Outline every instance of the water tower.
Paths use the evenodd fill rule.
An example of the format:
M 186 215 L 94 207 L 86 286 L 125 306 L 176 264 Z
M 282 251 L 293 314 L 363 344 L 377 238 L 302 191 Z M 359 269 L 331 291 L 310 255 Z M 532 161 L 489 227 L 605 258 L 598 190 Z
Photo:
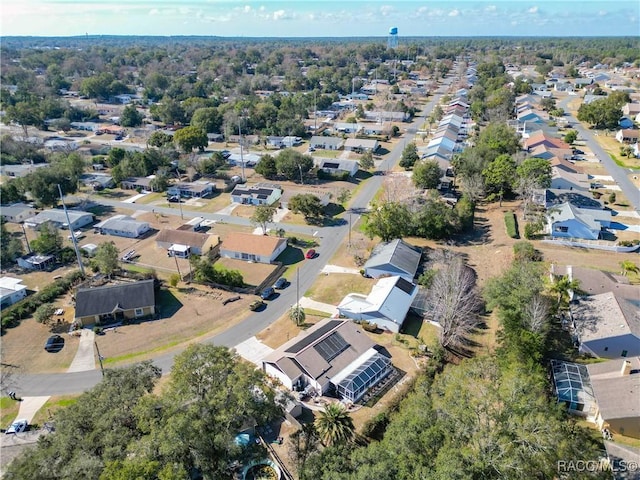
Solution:
M 389 29 L 388 40 L 388 48 L 394 49 L 397 48 L 398 44 L 398 28 L 396 27 L 392 27 Z

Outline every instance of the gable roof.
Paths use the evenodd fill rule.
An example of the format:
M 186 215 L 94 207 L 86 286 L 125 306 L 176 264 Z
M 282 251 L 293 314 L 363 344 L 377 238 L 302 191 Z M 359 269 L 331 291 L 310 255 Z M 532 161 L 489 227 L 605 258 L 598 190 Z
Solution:
M 132 217 L 125 215 L 115 215 L 95 225 L 94 228 L 99 229 L 104 229 L 113 230 L 136 233 L 138 232 L 140 228 L 149 228 L 150 226 L 148 222 L 141 222 Z
M 273 236 L 257 235 L 248 233 L 232 232 L 223 239 L 222 245 L 222 249 L 232 251 L 258 255 L 263 256 L 270 256 L 282 243 L 286 243 L 286 239 Z
M 524 142 L 524 149 L 531 149 L 540 144 L 544 144 L 552 148 L 567 149 L 571 149 L 571 146 L 562 140 L 551 136 L 541 130 L 538 130 L 531 134 Z
M 370 293 L 365 297 L 359 294 L 348 294 L 342 301 L 338 307 L 340 312 L 347 311 L 360 315 L 365 314 L 371 314 L 386 318 L 394 322 L 399 324 L 404 320 L 409 309 L 417 293 L 417 286 L 410 282 L 399 276 L 381 277 L 373 287 Z
M 236 184 L 234 188 L 231 193 L 232 196 L 244 196 L 255 197 L 261 199 L 267 199 L 273 192 L 277 190 L 281 193 L 282 191 L 280 187 L 276 185 L 267 184 L 263 183 L 259 183 L 254 185 L 248 186 L 240 184 Z
M 68 227 L 67 222 L 67 217 L 63 209 L 49 209 L 43 211 L 32 217 L 26 219 L 25 223 L 37 225 L 50 221 Z M 69 220 L 74 223 L 81 219 L 88 217 L 93 218 L 93 214 L 89 212 L 67 209 Z
M 364 265 L 364 269 L 384 267 L 386 265 L 390 265 L 401 271 L 405 272 L 413 277 L 415 274 L 419 265 L 421 257 L 421 253 L 419 249 L 405 242 L 401 239 L 397 239 L 390 242 L 378 244 L 373 250 L 372 254 Z
M 115 311 L 124 311 L 139 308 L 147 307 L 155 305 L 154 280 L 150 279 L 137 282 L 78 289 L 76 293 L 75 318 L 112 313 Z
M 611 221 L 611 211 L 601 209 L 579 208 L 569 202 L 567 202 L 553 207 L 553 212 L 549 212 L 553 222 L 561 222 L 572 219 L 575 219 L 586 225 L 589 228 L 593 230 L 600 230 L 601 228 L 599 221 Z

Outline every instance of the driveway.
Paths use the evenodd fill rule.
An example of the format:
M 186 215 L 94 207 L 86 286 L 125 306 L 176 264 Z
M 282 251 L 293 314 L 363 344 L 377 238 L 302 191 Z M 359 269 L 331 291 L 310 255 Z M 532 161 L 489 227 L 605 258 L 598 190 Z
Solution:
M 260 342 L 254 335 L 234 347 L 237 353 L 243 358 L 261 368 L 262 366 L 262 360 L 274 350 L 274 349 Z

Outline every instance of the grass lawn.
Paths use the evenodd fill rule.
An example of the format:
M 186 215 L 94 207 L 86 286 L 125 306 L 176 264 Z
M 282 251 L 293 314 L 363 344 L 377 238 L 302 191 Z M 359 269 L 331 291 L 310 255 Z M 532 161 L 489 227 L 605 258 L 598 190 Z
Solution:
M 56 411 L 67 407 L 75 403 L 80 395 L 67 395 L 65 396 L 55 396 L 51 397 L 37 413 L 32 420 L 31 424 L 41 426 L 46 422 L 51 420 Z
M 8 397 L 0 397 L 0 426 L 3 428 L 8 428 L 10 425 L 17 417 L 19 409 L 19 402 L 11 399 Z
M 349 293 L 354 293 L 369 294 L 376 280 L 365 278 L 359 275 L 337 273 L 329 275 L 320 275 L 312 287 L 307 291 L 305 295 L 317 301 L 332 304 L 337 304 Z

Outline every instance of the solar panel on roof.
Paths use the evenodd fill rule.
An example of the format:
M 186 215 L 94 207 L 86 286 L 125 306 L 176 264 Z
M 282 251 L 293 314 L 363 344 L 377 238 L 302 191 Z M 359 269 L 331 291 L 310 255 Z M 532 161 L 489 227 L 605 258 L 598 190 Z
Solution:
M 339 165 L 338 163 L 329 162 L 325 162 L 323 165 L 323 168 L 327 168 L 336 169 L 340 166 Z
M 415 287 L 416 286 L 404 279 L 404 278 L 400 277 L 395 285 L 399 288 L 404 292 L 410 295 Z
M 314 349 L 322 356 L 325 361 L 329 362 L 349 347 L 349 345 L 338 332 L 334 332 L 326 338 L 314 346 Z
M 324 325 L 308 335 L 303 339 L 293 345 L 286 350 L 287 353 L 297 353 L 308 346 L 315 342 L 327 333 L 335 328 L 342 321 L 338 320 L 331 320 Z
M 256 196 L 259 199 L 267 199 L 268 197 L 268 195 L 260 194 Z

